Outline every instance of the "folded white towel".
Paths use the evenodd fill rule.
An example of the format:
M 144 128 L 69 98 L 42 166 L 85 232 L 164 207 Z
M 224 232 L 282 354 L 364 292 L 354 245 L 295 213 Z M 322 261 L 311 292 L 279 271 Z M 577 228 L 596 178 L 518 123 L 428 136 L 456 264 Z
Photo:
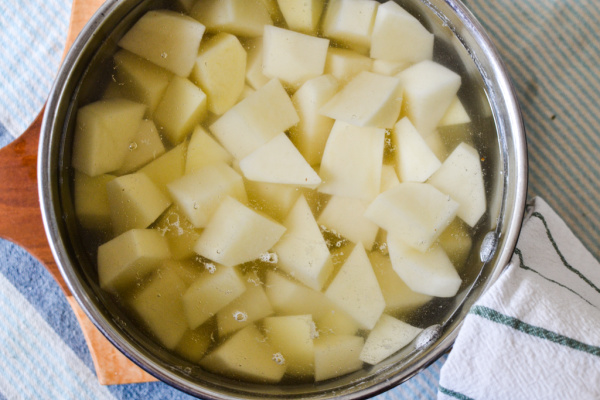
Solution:
M 499 279 L 470 310 L 448 359 L 441 371 L 438 399 L 600 399 L 600 265 L 583 246 L 556 213 L 542 199 L 536 198 L 523 229 L 511 262 Z

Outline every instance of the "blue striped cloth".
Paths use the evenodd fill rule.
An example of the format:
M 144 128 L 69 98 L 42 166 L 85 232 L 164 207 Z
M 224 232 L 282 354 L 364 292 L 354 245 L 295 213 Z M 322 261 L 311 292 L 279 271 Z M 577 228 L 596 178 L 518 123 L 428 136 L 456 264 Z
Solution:
M 600 171 L 597 160 L 600 149 L 600 137 L 597 132 L 600 121 L 600 30 L 597 23 L 600 19 L 600 3 L 595 0 L 529 0 L 522 2 L 507 0 L 465 0 L 467 4 L 488 30 L 505 59 L 521 101 L 528 134 L 531 173 L 530 194 L 543 196 L 596 258 L 600 257 Z M 0 241 L 0 399 L 111 399 L 184 399 L 188 396 L 161 383 L 154 383 L 103 387 L 97 384 L 90 356 L 78 325 L 61 291 L 46 270 L 22 249 L 5 241 Z M 26 129 L 42 107 L 59 64 L 70 14 L 71 0 L 1 0 L 0 9 L 0 146 L 6 145 Z M 445 356 L 429 368 L 399 387 L 381 395 L 377 399 L 431 399 L 437 397 L 440 370 L 446 361 Z M 441 397 L 454 393 L 461 396 L 460 388 L 443 381 Z M 444 371 L 443 377 L 453 376 Z

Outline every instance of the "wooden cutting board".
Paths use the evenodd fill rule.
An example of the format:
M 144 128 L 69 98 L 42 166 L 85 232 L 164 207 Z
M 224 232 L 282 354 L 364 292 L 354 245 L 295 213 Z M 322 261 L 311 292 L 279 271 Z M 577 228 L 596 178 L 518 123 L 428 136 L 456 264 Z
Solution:
M 138 367 L 121 353 L 102 335 L 85 314 L 71 294 L 60 273 L 51 253 L 43 227 L 37 189 L 37 155 L 40 131 L 44 111 L 42 110 L 30 127 L 15 141 L 0 151 L 0 236 L 24 247 L 46 267 L 62 288 L 79 322 L 91 353 L 99 382 L 105 385 L 135 383 L 155 381 L 157 380 Z M 104 2 L 104 0 L 73 0 L 70 24 L 65 47 L 65 54 L 70 47 L 85 24 Z

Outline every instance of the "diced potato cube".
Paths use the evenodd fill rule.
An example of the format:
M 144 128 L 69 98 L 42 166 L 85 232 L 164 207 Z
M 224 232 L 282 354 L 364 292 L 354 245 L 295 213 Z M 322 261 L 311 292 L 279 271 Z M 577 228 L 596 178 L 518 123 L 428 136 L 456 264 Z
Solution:
M 393 1 L 389 1 L 379 6 L 375 20 L 371 41 L 371 47 L 370 56 L 373 58 L 414 63 L 426 60 L 431 60 L 433 56 L 434 39 L 434 35 L 427 30 L 418 20 Z
M 395 186 L 399 185 L 400 183 L 399 179 L 394 167 L 391 165 L 383 165 L 382 168 L 381 186 L 380 191 L 382 193 L 390 189 Z
M 459 204 L 431 185 L 422 183 L 412 183 L 406 182 L 394 187 L 379 195 L 369 206 L 364 215 L 382 228 L 404 240 L 408 245 L 422 251 L 426 251 L 448 225 L 452 222 L 458 209 Z
M 393 61 L 378 59 L 374 59 L 372 65 L 371 72 L 383 75 L 390 76 L 394 76 L 396 75 L 408 67 L 411 64 L 406 62 L 400 61 Z
M 329 44 L 329 40 L 307 35 L 297 32 L 272 26 L 265 26 L 263 41 L 263 72 L 265 76 L 278 79 L 295 90 L 308 80 L 323 74 Z
M 188 329 L 185 333 L 175 349 L 174 350 L 177 354 L 191 362 L 198 363 L 206 353 L 212 343 L 211 334 L 214 329 L 214 324 L 208 322 L 193 330 Z
M 326 243 L 313 216 L 310 208 L 304 196 L 300 197 L 286 218 L 283 224 L 287 229 L 285 233 L 272 250 L 278 255 L 278 267 L 311 288 L 320 291 L 333 269 L 329 251 Z
M 126 95 L 122 89 L 122 85 L 121 85 L 113 80 L 111 80 L 108 84 L 102 95 L 101 100 L 106 100 L 121 99 L 125 97 L 126 97 Z
M 369 257 L 386 303 L 385 312 L 392 314 L 405 313 L 413 310 L 423 305 L 432 300 L 432 296 L 416 292 L 410 289 L 406 284 L 394 270 L 390 258 L 378 251 L 369 254 Z
M 334 120 L 319 113 L 320 108 L 337 92 L 339 86 L 337 81 L 332 75 L 324 75 L 307 81 L 293 94 L 292 101 L 298 113 L 300 119 L 299 123 L 290 129 L 290 138 L 294 144 L 310 165 L 316 165 L 320 163 L 325 145 L 331 129 L 333 125 Z
M 180 261 L 172 260 L 168 260 L 163 262 L 159 269 L 159 274 L 161 270 L 162 271 L 167 270 L 171 271 L 177 275 L 183 282 L 185 286 L 183 291 L 187 290 L 188 287 L 201 277 L 205 270 L 205 268 L 199 263 L 193 260 Z
M 210 126 L 211 131 L 222 145 L 236 158 L 240 160 L 273 138 L 278 134 L 288 129 L 300 121 L 298 115 L 289 96 L 281 84 L 277 79 L 273 79 L 245 99 L 238 103 Z
M 270 302 L 278 315 L 297 315 L 310 314 L 316 320 L 332 309 L 331 303 L 323 293 L 309 288 L 300 283 L 287 278 L 276 272 L 268 270 L 265 283 L 265 290 Z
M 277 220 L 282 220 L 292 208 L 301 192 L 297 187 L 286 185 L 282 185 L 275 183 L 260 182 L 245 180 L 246 191 L 250 203 L 255 209 L 265 213 Z
M 143 120 L 140 124 L 136 134 L 129 146 L 129 151 L 121 167 L 116 172 L 117 175 L 123 175 L 134 171 L 151 161 L 162 155 L 166 151 L 157 130 L 153 122 L 149 120 Z
M 271 17 L 272 21 L 276 23 L 282 23 L 284 20 L 283 16 L 279 7 L 278 2 L 277 0 L 257 0 L 257 2 L 263 5 L 268 12 Z
M 239 166 L 245 177 L 250 180 L 271 183 L 287 184 L 299 187 L 304 187 L 314 189 L 321 183 L 321 179 L 317 173 L 313 170 L 285 133 L 281 133 L 241 160 Z
M 102 245 L 98 249 L 98 271 L 100 286 L 106 290 L 122 290 L 133 284 L 136 280 L 141 279 L 160 265 L 162 261 L 170 257 L 167 241 L 156 230 L 144 229 L 134 229 L 123 234 Z
M 205 117 L 207 108 L 207 96 L 201 89 L 188 80 L 180 77 L 174 77 L 167 88 L 164 95 L 155 112 L 154 119 L 156 123 L 166 135 L 170 142 L 174 144 L 180 144 L 197 124 Z
M 356 245 L 348 258 L 325 292 L 325 295 L 336 305 L 351 316 L 359 325 L 362 329 L 372 329 L 382 313 L 385 307 L 385 301 L 367 255 L 362 245 Z
M 170 349 L 175 348 L 182 338 L 188 328 L 181 299 L 185 286 L 184 282 L 178 277 L 176 273 L 169 269 L 166 269 L 154 274 L 151 278 L 149 282 L 139 293 L 135 293 L 128 302 L 142 322 L 155 337 L 166 347 Z
M 486 200 L 484 183 L 480 157 L 476 149 L 466 143 L 462 143 L 455 149 L 436 172 L 429 180 L 430 183 L 442 192 L 448 195 L 460 205 L 456 214 L 472 228 L 480 219 L 485 212 L 486 208 Z
M 201 40 L 205 31 L 205 27 L 192 18 L 173 11 L 159 10 L 148 12 L 138 20 L 134 26 L 122 37 L 118 44 L 123 48 L 148 60 L 182 77 L 187 77 L 191 72 Z
M 323 10 L 324 4 L 324 0 L 311 0 L 300 2 L 296 0 L 276 0 L 289 28 L 296 31 L 308 34 L 316 35 L 317 27 L 319 21 Z
M 208 98 L 208 110 L 220 116 L 237 102 L 244 87 L 246 70 L 246 52 L 237 38 L 229 33 L 219 33 L 202 44 L 190 78 L 195 83 L 200 86 Z
M 249 86 L 248 85 L 244 85 L 244 89 L 242 89 L 242 93 L 240 94 L 240 98 L 238 99 L 238 103 L 243 100 L 247 97 L 251 95 L 253 93 L 257 91 L 253 89 Z
M 169 192 L 166 185 L 171 182 L 183 176 L 185 169 L 186 155 L 188 143 L 184 142 L 169 151 L 140 169 L 139 171 L 149 177 L 161 192 L 167 196 L 170 196 Z
M 120 234 L 131 229 L 138 228 L 146 228 L 156 220 L 171 204 L 171 200 L 162 193 L 147 176 L 141 173 L 135 173 L 115 178 L 106 185 L 111 214 L 111 218 L 113 229 L 116 234 Z
M 328 335 L 314 340 L 315 366 L 315 381 L 321 381 L 350 373 L 361 369 L 364 363 L 359 358 L 361 352 L 364 345 L 364 338 L 351 335 Z
M 333 308 L 322 314 L 319 318 L 314 319 L 319 335 L 355 335 L 359 329 L 358 323 L 351 317 L 348 314 L 337 308 Z
M 286 371 L 286 366 L 277 362 L 277 351 L 266 339 L 253 324 L 238 332 L 201 360 L 200 365 L 210 371 L 232 377 L 254 382 L 267 383 L 276 383 L 280 381 Z
M 438 159 L 443 162 L 447 157 L 449 155 L 447 145 L 447 135 L 444 139 L 438 130 L 434 130 L 428 134 L 423 137 L 428 146 Z
M 250 204 L 256 209 L 265 213 L 277 220 L 282 220 L 288 213 L 302 192 L 297 187 L 286 185 L 254 181 L 245 180 L 245 185 Z
M 314 372 L 314 356 L 313 339 L 316 334 L 315 330 L 315 326 L 310 315 L 297 315 L 293 316 L 277 316 L 265 318 L 263 322 L 263 328 L 268 341 L 283 357 L 286 368 L 286 375 L 304 378 L 313 376 Z
M 248 40 L 247 49 L 246 81 L 251 88 L 257 90 L 269 82 L 269 79 L 263 73 L 263 42 L 262 37 Z
M 227 32 L 236 35 L 248 37 L 262 36 L 264 25 L 272 25 L 272 20 L 266 8 L 260 5 L 257 5 L 255 1 L 241 0 L 205 0 L 198 1 L 192 9 L 190 15 L 205 25 L 209 32 Z
M 233 198 L 228 196 L 221 203 L 195 246 L 195 252 L 209 259 L 228 266 L 235 265 L 256 259 L 262 254 L 266 252 L 278 241 L 285 231 L 285 227 L 252 210 Z
M 362 53 L 368 53 L 370 47 L 372 34 L 378 3 L 374 1 L 354 0 L 331 0 L 326 11 L 322 28 L 324 36 L 329 38 L 338 43 L 353 49 Z
M 464 266 L 470 254 L 473 240 L 468 227 L 460 218 L 456 218 L 442 233 L 438 239 L 439 244 L 443 248 L 455 267 L 459 272 Z
M 393 269 L 400 277 L 413 291 L 436 297 L 453 297 L 458 291 L 462 282 L 452 263 L 442 248 L 436 244 L 426 251 L 422 252 L 408 246 L 399 238 L 392 234 L 388 234 L 388 247 Z
M 333 75 L 341 84 L 345 84 L 361 72 L 370 70 L 372 66 L 373 60 L 368 57 L 353 51 L 345 49 L 330 47 L 328 50 L 325 64 L 324 73 Z
M 153 226 L 167 239 L 172 256 L 176 260 L 180 260 L 188 258 L 195 254 L 194 249 L 195 244 L 200 236 L 200 232 L 196 230 L 194 226 L 176 206 L 171 206 L 166 212 L 165 211 Z
M 168 184 L 167 186 L 172 197 L 179 208 L 196 228 L 203 228 L 208 224 L 210 219 L 219 205 L 222 198 L 226 196 L 231 196 L 245 203 L 247 199 L 242 177 L 225 163 L 219 163 L 208 165 L 198 170 L 186 175 Z
M 273 314 L 274 310 L 269 301 L 262 286 L 248 286 L 247 290 L 241 295 L 219 311 L 216 315 L 219 335 L 221 337 L 225 336 Z
M 374 365 L 379 363 L 410 343 L 416 336 L 422 332 L 421 328 L 415 327 L 386 314 L 383 314 L 372 331 L 369 334 L 360 355 L 360 359 L 369 364 Z
M 92 177 L 119 169 L 123 163 L 129 150 L 129 146 L 136 134 L 146 109 L 144 105 L 127 100 L 119 99 L 103 100 L 89 104 L 80 108 L 77 112 L 77 117 L 73 147 L 73 153 L 72 164 L 75 169 Z
M 402 71 L 398 76 L 404 89 L 403 115 L 408 117 L 416 128 L 422 135 L 426 135 L 435 129 L 439 122 L 445 114 L 449 106 L 456 95 L 461 83 L 461 78 L 458 74 L 439 64 L 431 61 L 423 61 Z
M 240 274 L 235 268 L 219 265 L 214 272 L 207 271 L 199 277 L 185 292 L 182 299 L 185 313 L 190 329 L 195 329 L 214 315 L 224 307 L 244 293 L 246 287 Z
M 450 104 L 446 112 L 440 121 L 438 125 L 440 127 L 455 125 L 470 123 L 471 120 L 464 106 L 456 95 Z
M 380 187 L 385 133 L 384 129 L 368 127 L 357 127 L 341 121 L 336 121 L 331 131 L 325 147 L 320 169 L 320 175 L 323 181 L 319 188 L 319 192 L 345 197 L 352 197 L 370 201 L 379 193 Z
M 94 177 L 90 177 L 82 172 L 75 171 L 74 190 L 75 213 L 82 226 L 87 229 L 103 230 L 107 230 L 111 229 L 110 209 L 106 187 L 107 183 L 115 179 L 115 176 L 105 174 Z
M 166 70 L 157 66 L 157 65 L 131 53 L 125 50 L 121 50 L 114 55 L 116 78 L 119 85 L 121 93 L 135 101 L 145 104 L 148 108 L 148 114 L 152 115 L 159 103 L 170 81 L 172 74 Z
M 192 135 L 188 147 L 185 168 L 185 173 L 188 174 L 201 168 L 208 165 L 220 163 L 224 163 L 228 164 L 232 162 L 233 158 L 204 128 L 197 126 Z
M 364 71 L 355 77 L 340 91 L 329 100 L 320 110 L 322 114 L 334 119 L 343 121 L 358 126 L 364 126 L 391 129 L 399 118 L 402 102 L 402 89 L 399 78 L 385 76 Z
M 405 117 L 397 123 L 392 131 L 392 141 L 394 148 L 394 157 L 399 176 L 402 182 L 425 182 L 441 165 L 440 161 L 429 147 L 424 138 L 415 128 L 408 118 Z
M 318 219 L 318 224 L 323 225 L 348 239 L 352 242 L 362 244 L 366 250 L 370 250 L 374 243 L 379 227 L 370 220 L 364 217 L 363 215 L 368 206 L 360 199 L 337 196 L 332 196 L 325 208 L 320 215 Z

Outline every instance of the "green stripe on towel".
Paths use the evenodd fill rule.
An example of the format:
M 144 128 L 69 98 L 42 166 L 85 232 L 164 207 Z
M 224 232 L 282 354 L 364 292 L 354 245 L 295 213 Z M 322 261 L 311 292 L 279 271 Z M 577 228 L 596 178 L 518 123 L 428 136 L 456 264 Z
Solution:
M 534 326 L 515 318 L 507 316 L 495 310 L 482 306 L 474 306 L 469 313 L 485 318 L 493 322 L 505 325 L 519 331 L 535 337 L 548 340 L 554 343 L 558 344 L 596 356 L 600 356 L 600 347 L 592 346 L 578 341 L 543 328 Z
M 446 388 L 440 385 L 439 388 L 439 392 L 445 395 L 461 400 L 475 400 L 463 394 Z

